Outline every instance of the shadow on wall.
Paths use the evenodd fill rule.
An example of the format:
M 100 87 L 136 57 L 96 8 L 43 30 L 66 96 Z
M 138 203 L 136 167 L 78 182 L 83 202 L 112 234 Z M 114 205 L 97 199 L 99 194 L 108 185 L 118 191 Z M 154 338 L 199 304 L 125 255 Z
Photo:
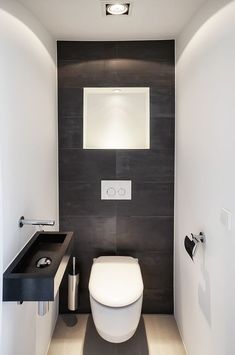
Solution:
M 205 7 L 204 5 L 203 11 L 199 10 L 199 16 L 195 16 L 193 20 L 191 18 L 190 23 L 190 25 L 189 30 L 188 30 L 184 32 L 184 28 L 181 35 L 181 42 L 179 46 L 178 44 L 178 49 L 176 53 L 176 65 L 180 59 L 180 58 L 184 51 L 190 43 L 193 38 L 198 35 L 200 31 L 206 23 L 212 22 L 213 21 L 213 17 L 221 10 L 225 7 L 230 5 L 230 4 L 234 2 L 234 0 L 210 0 Z M 186 24 L 185 28 L 189 25 L 189 24 Z
M 201 267 L 202 277 L 203 275 L 204 281 L 204 285 L 199 284 L 198 291 L 198 300 L 200 308 L 210 328 L 211 326 L 211 293 L 210 280 L 209 273 L 206 268 L 205 257 L 205 253 L 203 253 L 203 261 Z

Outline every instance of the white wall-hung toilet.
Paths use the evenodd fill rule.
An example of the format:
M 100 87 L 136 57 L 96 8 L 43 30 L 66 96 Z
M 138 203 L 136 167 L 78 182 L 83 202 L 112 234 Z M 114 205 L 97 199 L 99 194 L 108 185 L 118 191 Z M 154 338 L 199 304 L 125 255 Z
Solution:
M 143 282 L 140 267 L 137 259 L 131 257 L 121 256 L 105 256 L 94 259 L 91 271 L 89 283 L 90 300 L 93 319 L 97 330 L 101 337 L 109 342 L 118 343 L 126 341 L 133 336 L 137 328 L 140 319 L 141 313 L 143 294 Z

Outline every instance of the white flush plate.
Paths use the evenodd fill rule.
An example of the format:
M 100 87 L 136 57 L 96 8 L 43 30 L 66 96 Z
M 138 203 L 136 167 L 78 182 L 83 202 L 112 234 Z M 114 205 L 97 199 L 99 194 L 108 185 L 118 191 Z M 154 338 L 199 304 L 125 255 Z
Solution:
M 131 181 L 129 180 L 102 180 L 101 183 L 101 200 L 131 200 Z

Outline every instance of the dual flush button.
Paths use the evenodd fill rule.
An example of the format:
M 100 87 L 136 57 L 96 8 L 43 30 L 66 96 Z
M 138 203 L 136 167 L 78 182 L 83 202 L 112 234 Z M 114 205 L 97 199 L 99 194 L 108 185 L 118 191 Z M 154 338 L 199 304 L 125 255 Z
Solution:
M 120 196 L 122 197 L 125 196 L 126 192 L 126 191 L 123 187 L 119 188 L 116 192 L 116 189 L 112 187 L 109 187 L 106 192 L 107 195 L 111 197 L 113 197 L 117 194 L 116 193 Z
M 101 183 L 101 199 L 104 200 L 131 200 L 131 181 L 129 180 L 102 180 Z

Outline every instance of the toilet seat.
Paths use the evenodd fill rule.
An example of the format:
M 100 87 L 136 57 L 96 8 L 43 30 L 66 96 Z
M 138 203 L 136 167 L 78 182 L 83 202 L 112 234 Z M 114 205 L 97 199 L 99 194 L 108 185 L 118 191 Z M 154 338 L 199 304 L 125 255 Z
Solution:
M 138 260 L 131 257 L 119 256 L 105 256 L 94 259 L 89 282 L 89 291 L 91 296 L 98 302 L 109 307 L 122 307 L 127 306 L 135 302 L 142 296 L 143 290 L 143 284 L 142 277 Z

